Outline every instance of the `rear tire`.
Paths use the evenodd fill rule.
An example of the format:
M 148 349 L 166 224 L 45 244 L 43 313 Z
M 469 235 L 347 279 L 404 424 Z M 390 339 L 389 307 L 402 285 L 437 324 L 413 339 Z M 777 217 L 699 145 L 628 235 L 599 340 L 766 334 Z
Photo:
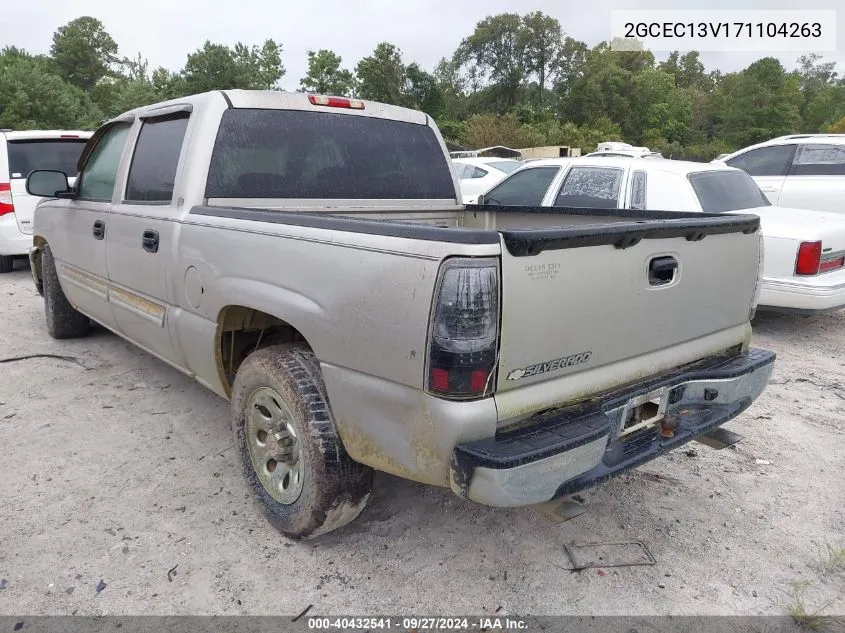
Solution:
M 0 255 L 0 273 L 7 273 L 12 271 L 14 266 L 14 256 L 6 256 Z
M 336 529 L 355 519 L 366 505 L 372 487 L 373 469 L 353 461 L 346 451 L 335 428 L 318 362 L 310 349 L 304 344 L 282 344 L 261 349 L 248 356 L 238 369 L 232 393 L 232 420 L 234 435 L 244 474 L 255 497 L 269 521 L 284 534 L 295 539 L 312 538 Z
M 90 330 L 90 322 L 88 317 L 77 311 L 69 302 L 63 292 L 57 274 L 53 257 L 49 245 L 44 245 L 42 257 L 42 273 L 47 330 L 50 336 L 55 339 L 62 339 L 82 337 L 88 334 Z

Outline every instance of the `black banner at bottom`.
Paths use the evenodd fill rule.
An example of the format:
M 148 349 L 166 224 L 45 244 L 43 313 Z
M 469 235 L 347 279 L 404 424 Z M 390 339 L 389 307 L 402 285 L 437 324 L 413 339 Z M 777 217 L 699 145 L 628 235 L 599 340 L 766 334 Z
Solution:
M 598 616 L 593 617 L 563 616 L 519 616 L 507 615 L 465 616 L 324 616 L 305 613 L 300 615 L 282 616 L 102 616 L 91 617 L 71 616 L 0 616 L 0 633 L 289 633 L 351 631 L 370 632 L 391 631 L 419 633 L 441 631 L 488 633 L 507 631 L 581 633 L 795 633 L 809 630 L 818 631 L 845 632 L 845 617 L 827 616 L 810 616 L 812 620 L 798 620 L 784 616 Z

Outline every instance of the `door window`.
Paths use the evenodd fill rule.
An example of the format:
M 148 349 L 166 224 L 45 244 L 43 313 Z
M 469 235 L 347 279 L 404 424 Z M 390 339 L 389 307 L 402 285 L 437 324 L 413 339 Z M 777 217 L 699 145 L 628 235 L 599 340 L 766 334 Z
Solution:
M 790 168 L 796 149 L 796 145 L 776 145 L 760 148 L 746 152 L 725 162 L 730 166 L 741 169 L 752 176 L 785 176 Z
M 835 175 L 840 176 L 845 175 L 845 145 L 824 144 L 808 145 L 801 146 L 795 159 L 792 174 L 797 175 Z
M 134 202 L 160 204 L 169 204 L 172 199 L 177 168 L 188 121 L 188 113 L 180 113 L 166 117 L 145 120 L 141 129 L 130 166 L 125 198 L 125 202 Z
M 489 204 L 527 206 L 540 206 L 552 181 L 559 171 L 559 167 L 538 167 L 524 169 L 516 172 L 504 180 L 487 194 L 484 195 L 484 203 Z
M 80 199 L 96 201 L 111 201 L 119 165 L 130 127 L 129 123 L 116 123 L 100 137 L 83 166 L 77 187 Z
M 624 170 L 617 168 L 591 167 L 576 167 L 571 168 L 565 179 L 555 202 L 555 207 L 614 208 L 618 206 L 619 191 Z

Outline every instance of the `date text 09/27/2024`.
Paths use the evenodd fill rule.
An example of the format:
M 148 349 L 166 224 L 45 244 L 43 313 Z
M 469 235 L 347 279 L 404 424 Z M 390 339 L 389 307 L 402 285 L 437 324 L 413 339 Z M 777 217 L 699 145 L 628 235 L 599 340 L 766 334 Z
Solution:
M 476 618 L 462 617 L 386 617 L 351 617 L 347 618 L 329 617 L 316 617 L 308 618 L 308 629 L 316 631 L 371 630 L 423 631 L 491 631 L 495 630 L 508 631 L 527 630 L 527 622 L 518 618 L 504 617 L 480 617 Z

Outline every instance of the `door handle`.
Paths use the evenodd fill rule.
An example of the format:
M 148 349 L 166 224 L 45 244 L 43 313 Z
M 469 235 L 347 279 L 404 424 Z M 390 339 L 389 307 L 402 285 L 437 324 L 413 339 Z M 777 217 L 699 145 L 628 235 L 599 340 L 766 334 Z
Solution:
M 105 235 L 105 222 L 101 220 L 97 220 L 93 225 L 92 233 L 95 239 L 99 240 L 103 240 Z
M 159 243 L 159 235 L 157 231 L 147 229 L 143 232 L 142 241 L 142 246 L 145 251 L 155 253 L 158 251 Z
M 776 192 L 778 188 L 771 186 L 763 186 L 762 188 L 761 186 L 761 191 L 766 192 Z
M 656 286 L 667 285 L 673 281 L 679 265 L 677 258 L 670 256 L 654 257 L 650 262 L 648 270 L 649 285 Z

